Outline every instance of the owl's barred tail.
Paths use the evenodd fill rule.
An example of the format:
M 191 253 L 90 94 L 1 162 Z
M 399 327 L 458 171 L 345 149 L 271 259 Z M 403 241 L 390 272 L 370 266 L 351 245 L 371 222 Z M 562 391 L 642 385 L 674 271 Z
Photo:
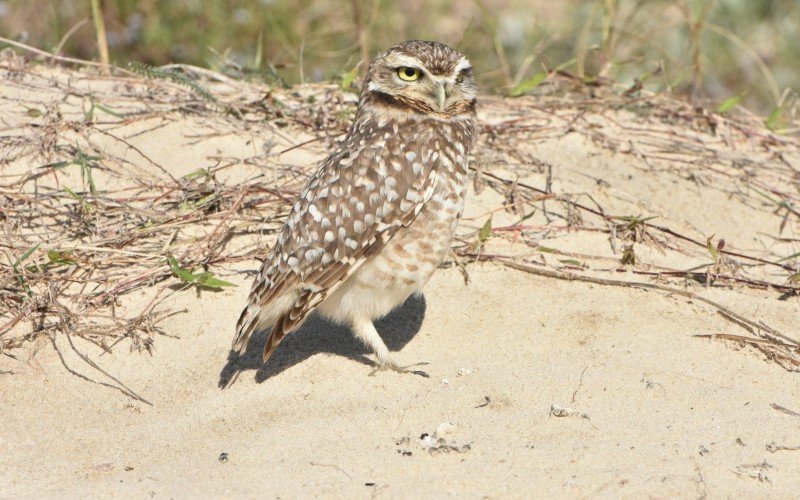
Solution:
M 264 349 L 263 359 L 266 360 L 285 335 L 284 331 L 281 327 L 285 316 L 291 308 L 296 297 L 291 294 L 287 294 L 275 298 L 265 306 L 251 301 L 242 312 L 237 323 L 236 332 L 232 346 L 232 350 L 241 354 L 243 353 L 252 334 L 259 329 L 273 328 L 268 337 Z
M 262 358 L 262 362 L 266 362 L 272 353 L 289 330 L 285 326 L 287 318 L 285 314 L 272 319 L 266 318 L 251 306 L 247 306 L 243 311 L 237 323 L 237 333 L 234 339 L 232 349 L 240 354 L 242 354 L 253 332 L 260 328 L 267 328 L 272 327 L 263 349 Z
M 232 350 L 241 353 L 253 332 L 256 328 L 258 321 L 258 313 L 252 310 L 252 306 L 248 305 L 242 312 L 237 322 L 236 329 L 236 334 L 233 341 Z

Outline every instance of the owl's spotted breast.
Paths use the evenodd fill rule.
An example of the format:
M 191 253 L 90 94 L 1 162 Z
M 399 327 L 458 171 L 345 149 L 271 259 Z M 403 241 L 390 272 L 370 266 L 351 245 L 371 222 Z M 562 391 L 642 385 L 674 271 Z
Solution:
M 434 187 L 417 216 L 409 225 L 400 227 L 379 253 L 369 258 L 337 292 L 319 306 L 322 312 L 333 319 L 344 322 L 356 312 L 367 308 L 374 317 L 385 315 L 412 293 L 419 292 L 447 255 L 456 226 L 463 210 L 467 186 L 468 150 L 455 145 L 451 138 L 472 134 L 469 124 L 449 124 L 442 127 L 427 129 L 428 140 L 415 144 L 411 152 L 421 159 L 419 172 L 434 176 Z

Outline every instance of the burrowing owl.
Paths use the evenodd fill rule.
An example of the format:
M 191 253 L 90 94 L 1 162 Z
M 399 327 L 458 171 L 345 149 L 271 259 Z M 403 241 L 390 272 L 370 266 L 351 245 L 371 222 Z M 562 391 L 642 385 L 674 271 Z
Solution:
M 330 319 L 352 327 L 353 333 L 376 353 L 379 369 L 410 371 L 396 364 L 372 322 L 405 301 L 411 294 L 419 292 L 445 257 L 464 205 L 469 155 L 475 127 L 477 91 L 469 61 L 462 54 L 439 42 L 407 41 L 394 46 L 371 61 L 361 91 L 355 121 L 338 149 L 325 159 L 300 194 L 254 282 L 247 306 L 238 321 L 234 349 L 240 353 L 254 330 L 272 327 L 262 355 L 265 362 L 287 333 L 298 327 L 313 309 Z

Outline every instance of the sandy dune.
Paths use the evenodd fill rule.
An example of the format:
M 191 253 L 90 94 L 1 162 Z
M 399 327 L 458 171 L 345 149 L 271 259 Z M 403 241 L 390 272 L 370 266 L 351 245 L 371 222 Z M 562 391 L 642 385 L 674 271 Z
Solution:
M 0 356 L 0 497 L 308 497 L 521 497 L 525 496 L 684 497 L 795 497 L 800 489 L 800 451 L 780 449 L 800 446 L 800 414 L 800 397 L 798 378 L 751 347 L 694 336 L 720 333 L 754 336 L 704 303 L 666 292 L 554 279 L 507 268 L 496 261 L 465 264 L 470 284 L 452 263 L 436 273 L 422 296 L 413 298 L 377 326 L 403 362 L 425 362 L 431 378 L 372 372 L 370 357 L 347 330 L 314 318 L 288 337 L 264 367 L 257 358 L 265 337 L 257 335 L 242 359 L 229 353 L 234 323 L 245 300 L 257 258 L 214 267 L 218 276 L 240 286 L 217 292 L 186 290 L 171 293 L 159 308 L 188 311 L 162 320 L 150 354 L 130 349 L 125 339 L 108 354 L 82 338 L 57 334 L 38 338 Z M 530 118 L 528 132 L 491 141 L 485 128 L 476 157 L 486 173 L 540 187 L 550 181 L 553 191 L 590 205 L 589 196 L 610 215 L 657 215 L 655 222 L 698 240 L 726 238 L 726 249 L 773 261 L 797 251 L 797 216 L 791 215 L 780 233 L 783 214 L 751 192 L 731 196 L 739 177 L 726 173 L 742 167 L 763 184 L 778 185 L 780 168 L 800 169 L 798 144 L 782 138 L 780 162 L 760 141 L 766 130 L 747 138 L 724 121 L 714 136 L 688 121 L 563 101 L 563 106 L 538 110 L 536 100 L 486 100 L 480 117 L 484 126 Z M 154 117 L 129 123 L 104 115 L 97 126 L 129 138 L 140 154 L 107 137 L 96 138 L 102 155 L 121 154 L 145 174 L 157 175 L 142 153 L 177 177 L 227 158 L 242 161 L 219 176 L 224 183 L 258 174 L 296 189 L 336 136 L 284 152 L 280 162 L 297 166 L 296 173 L 271 174 L 269 156 L 330 132 L 274 125 L 274 120 L 238 121 L 212 112 L 179 111 L 135 100 L 143 90 L 181 96 L 186 90 L 129 79 L 107 79 L 64 70 L 28 67 L 16 72 L 0 67 L 0 110 L 6 134 L 36 135 L 25 107 L 57 103 L 65 119 L 81 120 L 86 98 L 63 90 L 74 86 L 114 109 L 146 107 Z M 483 254 L 512 256 L 538 266 L 611 279 L 656 283 L 687 290 L 798 339 L 798 296 L 721 279 L 711 288 L 691 280 L 635 274 L 635 270 L 708 268 L 710 257 L 703 247 L 636 241 L 636 266 L 620 266 L 625 237 L 614 248 L 601 220 L 585 213 L 582 223 L 556 198 L 525 221 L 528 233 L 497 229 L 519 222 L 519 216 L 498 208 L 508 201 L 507 188 L 488 179 L 478 195 L 473 188 L 457 245 L 478 246 L 477 232 L 494 209 L 493 233 L 480 250 Z M 635 130 L 650 127 L 656 135 L 704 140 L 729 156 L 702 166 L 677 160 L 686 151 L 659 151 Z M 742 267 L 739 276 L 784 284 L 790 273 L 776 266 Z M 6 181 L 46 162 L 23 154 L 0 168 Z M 120 296 L 119 311 L 141 309 L 153 296 L 153 288 L 144 287 Z M 151 404 L 133 399 L 77 356 L 79 351 Z M 219 85 L 220 96 L 262 94 L 266 88 L 244 84 Z M 254 240 L 264 248 L 272 234 L 233 240 L 233 248 Z M 337 90 L 310 88 L 321 100 L 341 98 Z M 79 171 L 62 171 L 62 182 L 80 183 Z M 99 171 L 97 184 L 107 186 L 118 178 Z M 740 156 L 759 160 L 744 167 L 730 166 Z M 30 330 L 30 323 L 19 323 L 6 336 Z M 599 228 L 595 231 L 566 230 L 568 224 Z M 579 114 L 570 133 L 562 125 Z M 82 140 L 65 132 L 60 141 Z

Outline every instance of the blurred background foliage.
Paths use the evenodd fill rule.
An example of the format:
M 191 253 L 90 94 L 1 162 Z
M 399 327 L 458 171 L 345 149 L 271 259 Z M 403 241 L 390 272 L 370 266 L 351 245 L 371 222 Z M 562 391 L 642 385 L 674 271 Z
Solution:
M 765 115 L 794 98 L 791 89 L 800 89 L 800 0 L 425 0 L 101 0 L 111 62 L 121 66 L 133 61 L 157 65 L 178 62 L 208 67 L 225 73 L 282 84 L 350 78 L 360 60 L 401 40 L 412 38 L 441 40 L 460 49 L 472 59 L 484 92 L 515 95 L 534 88 L 549 71 L 562 69 L 590 81 L 603 77 L 631 86 L 640 81 L 647 89 L 685 94 L 719 103 L 736 100 Z M 0 0 L 0 35 L 50 51 L 87 59 L 98 59 L 99 50 L 90 0 Z

